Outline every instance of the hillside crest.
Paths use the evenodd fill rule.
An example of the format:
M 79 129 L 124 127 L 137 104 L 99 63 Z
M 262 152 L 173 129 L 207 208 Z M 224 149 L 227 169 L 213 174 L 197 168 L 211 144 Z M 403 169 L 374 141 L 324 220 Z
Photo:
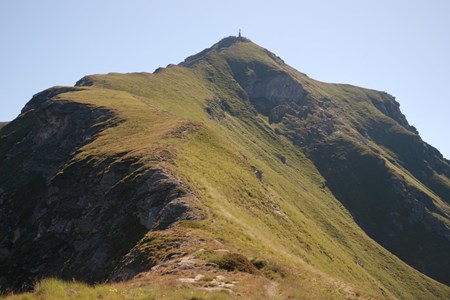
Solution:
M 72 87 L 54 87 L 37 94 L 26 105 L 18 118 L 0 129 L 0 288 L 18 291 L 30 290 L 34 281 L 48 277 L 85 281 L 89 283 L 127 281 L 131 285 L 157 281 L 161 290 L 187 290 L 197 293 L 203 288 L 226 293 L 227 297 L 268 298 L 377 298 L 450 298 L 450 163 L 434 148 L 423 141 L 401 112 L 399 103 L 388 93 L 348 85 L 319 82 L 292 68 L 276 55 L 245 38 L 228 37 L 180 63 L 149 73 L 86 75 Z

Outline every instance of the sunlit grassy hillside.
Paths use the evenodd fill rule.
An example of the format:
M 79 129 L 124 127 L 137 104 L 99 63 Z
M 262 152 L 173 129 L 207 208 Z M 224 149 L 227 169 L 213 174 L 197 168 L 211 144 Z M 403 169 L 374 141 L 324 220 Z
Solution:
M 383 101 L 381 93 L 349 86 L 331 85 L 315 81 L 290 68 L 264 49 L 248 41 L 238 41 L 229 45 L 225 43 L 208 52 L 187 61 L 184 65 L 165 68 L 153 74 L 143 73 L 94 75 L 83 78 L 74 90 L 56 95 L 50 100 L 83 104 L 112 111 L 120 121 L 116 126 L 107 128 L 73 155 L 72 163 L 86 159 L 101 161 L 109 157 L 133 158 L 145 167 L 160 167 L 168 170 L 188 185 L 200 200 L 199 208 L 207 216 L 202 220 L 180 222 L 170 229 L 148 233 L 124 259 L 134 260 L 136 252 L 150 265 L 157 265 L 168 261 L 175 247 L 154 246 L 156 239 L 162 245 L 173 245 L 174 239 L 202 241 L 187 246 L 183 255 L 191 255 L 200 261 L 221 266 L 223 253 L 240 253 L 256 267 L 235 269 L 227 275 L 235 278 L 235 286 L 227 289 L 204 289 L 212 279 L 181 284 L 177 275 L 149 273 L 151 280 L 135 279 L 128 283 L 90 287 L 82 284 L 45 280 L 36 286 L 35 292 L 11 297 L 22 299 L 106 298 L 111 299 L 207 299 L 267 297 L 278 299 L 294 298 L 303 299 L 444 299 L 450 297 L 450 288 L 424 275 L 402 261 L 368 236 L 355 221 L 348 208 L 338 201 L 306 149 L 293 142 L 294 136 L 300 139 L 294 123 L 269 123 L 269 116 L 257 111 L 242 87 L 252 75 L 284 73 L 301 82 L 311 101 L 327 99 L 345 111 L 338 124 L 342 139 L 370 156 L 373 149 L 378 149 L 380 156 L 385 157 L 390 170 L 433 197 L 436 204 L 448 212 L 448 204 L 432 191 L 417 180 L 411 171 L 387 159 L 395 155 L 389 145 L 379 145 L 372 139 L 362 146 L 356 141 L 360 133 L 354 128 L 367 128 L 387 117 L 363 100 L 369 97 Z M 210 269 L 187 269 L 181 277 L 209 276 Z M 410 131 L 390 120 L 393 131 Z M 448 178 L 444 176 L 441 184 L 448 185 Z

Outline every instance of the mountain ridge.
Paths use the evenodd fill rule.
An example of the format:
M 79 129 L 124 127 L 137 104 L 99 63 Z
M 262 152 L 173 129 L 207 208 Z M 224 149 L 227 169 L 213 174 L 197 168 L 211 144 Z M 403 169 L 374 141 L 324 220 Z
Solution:
M 377 298 L 449 298 L 449 288 L 419 273 L 388 252 L 386 248 L 416 268 L 446 282 L 448 278 L 449 171 L 448 161 L 423 142 L 401 112 L 395 98 L 385 93 L 351 86 L 318 82 L 291 68 L 274 54 L 244 38 L 229 37 L 180 63 L 148 73 L 93 75 L 84 77 L 73 87 L 60 87 L 38 94 L 27 104 L 19 117 L 1 130 L 0 157 L 1 165 L 0 210 L 9 229 L 1 231 L 1 270 L 18 269 L 5 262 L 22 263 L 19 282 L 11 283 L 12 273 L 0 273 L 1 288 L 13 286 L 17 289 L 29 278 L 56 276 L 96 282 L 106 280 L 129 280 L 143 275 L 161 279 L 170 270 L 179 276 L 196 276 L 181 268 L 184 260 L 196 272 L 214 274 L 224 259 L 233 259 L 230 268 L 241 272 L 223 275 L 250 278 L 261 285 L 272 279 L 280 285 L 280 297 L 358 298 L 360 294 Z M 21 251 L 25 245 L 34 251 L 55 253 L 64 249 L 61 262 L 41 262 L 37 257 Z M 263 261 L 261 275 L 247 263 L 252 257 Z M 29 150 L 47 152 L 48 158 L 25 157 Z M 107 211 L 114 216 L 105 226 L 95 222 L 102 219 Z M 19 192 L 34 186 L 37 192 L 31 197 Z M 49 239 L 58 246 L 49 250 L 40 239 Z M 19 225 L 17 214 L 21 212 L 23 220 L 29 220 L 30 226 Z M 60 158 L 51 171 L 45 168 L 54 157 Z M 86 230 L 86 226 L 98 228 L 98 237 Z M 431 243 L 411 250 L 418 240 Z M 78 191 L 77 178 L 83 178 L 83 189 Z M 233 288 L 245 294 L 245 284 Z M 165 218 L 164 227 L 152 226 Z M 310 288 L 299 290 L 294 281 Z M 60 142 L 68 148 L 63 152 L 56 144 Z M 83 273 L 80 268 L 84 265 L 93 269 Z M 200 246 L 193 245 L 186 237 L 197 241 Z M 57 272 L 62 263 L 67 272 Z M 425 254 L 438 249 L 431 258 Z M 101 268 L 105 274 L 91 273 Z M 26 202 L 29 211 L 20 208 Z M 93 237 L 90 243 L 85 235 Z M 418 231 L 426 233 L 416 237 Z

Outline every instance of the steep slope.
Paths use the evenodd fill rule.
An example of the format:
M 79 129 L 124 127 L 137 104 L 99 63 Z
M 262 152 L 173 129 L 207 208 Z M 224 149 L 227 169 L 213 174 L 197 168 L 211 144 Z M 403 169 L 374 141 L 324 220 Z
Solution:
M 290 68 L 274 55 L 266 52 L 243 40 L 241 44 L 231 50 L 224 49 L 236 39 L 226 39 L 210 50 L 207 61 L 221 69 L 229 69 L 231 74 L 257 111 L 266 116 L 279 135 L 285 136 L 305 151 L 325 178 L 330 189 L 352 214 L 358 224 L 373 238 L 393 253 L 423 272 L 445 283 L 450 285 L 450 214 L 450 164 L 438 151 L 421 140 L 415 128 L 409 125 L 394 98 L 386 93 L 344 85 L 333 85 L 317 82 Z M 190 57 L 182 65 L 192 66 L 197 64 L 196 57 Z M 248 57 L 245 53 L 254 54 Z M 260 53 L 259 57 L 253 53 Z
M 137 159 L 119 151 L 104 156 L 83 152 L 82 148 L 97 139 L 102 132 L 112 129 L 124 122 L 110 109 L 91 106 L 64 100 L 51 100 L 65 93 L 83 91 L 76 88 L 53 88 L 34 96 L 24 109 L 20 117 L 2 131 L 3 137 L 1 147 L 2 164 L 1 181 L 1 207 L 2 230 L 1 246 L 3 279 L 12 280 L 7 284 L 17 287 L 23 286 L 33 275 L 42 276 L 58 274 L 64 278 L 71 278 L 75 275 L 89 281 L 107 278 L 126 250 L 133 247 L 149 229 L 165 229 L 176 220 L 202 218 L 201 212 L 193 212 L 186 203 L 198 200 L 179 179 L 162 168 L 146 166 Z M 128 104 L 132 107 L 132 98 Z
M 305 149 L 327 181 L 328 185 L 337 198 L 348 208 L 362 228 L 384 246 L 426 273 L 450 284 L 449 243 L 449 191 L 450 164 L 437 150 L 422 141 L 414 127 L 410 126 L 400 111 L 398 103 L 389 94 L 343 85 L 332 85 L 316 82 L 282 64 L 274 58 L 283 69 L 264 69 L 253 57 L 249 60 L 234 54 L 226 57 L 234 76 L 259 112 L 268 116 L 269 122 L 276 124 L 279 134 L 285 135 L 297 145 Z M 413 246 L 424 243 L 420 248 Z
M 435 150 L 422 141 L 400 112 L 394 99 L 387 94 L 355 87 L 317 82 L 291 68 L 276 56 L 246 39 L 230 37 L 175 66 L 159 69 L 153 74 L 142 73 L 95 75 L 84 77 L 73 88 L 55 87 L 34 96 L 19 117 L 1 130 L 0 151 L 0 285 L 19 289 L 42 277 L 50 276 L 94 282 L 140 278 L 154 282 L 166 277 L 185 284 L 201 284 L 195 279 L 198 274 L 229 277 L 233 284 L 222 288 L 231 290 L 231 296 L 318 298 L 449 298 L 450 289 L 415 270 L 396 257 L 448 285 L 449 209 L 449 163 Z M 218 281 L 203 279 L 205 283 L 215 285 Z

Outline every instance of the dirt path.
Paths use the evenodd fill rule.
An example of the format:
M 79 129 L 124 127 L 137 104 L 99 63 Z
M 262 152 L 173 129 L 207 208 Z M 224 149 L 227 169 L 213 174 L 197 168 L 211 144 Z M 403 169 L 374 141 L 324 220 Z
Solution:
M 269 299 L 273 299 L 276 298 L 277 294 L 278 285 L 279 285 L 278 283 L 274 281 L 270 281 L 270 283 L 265 286 Z

